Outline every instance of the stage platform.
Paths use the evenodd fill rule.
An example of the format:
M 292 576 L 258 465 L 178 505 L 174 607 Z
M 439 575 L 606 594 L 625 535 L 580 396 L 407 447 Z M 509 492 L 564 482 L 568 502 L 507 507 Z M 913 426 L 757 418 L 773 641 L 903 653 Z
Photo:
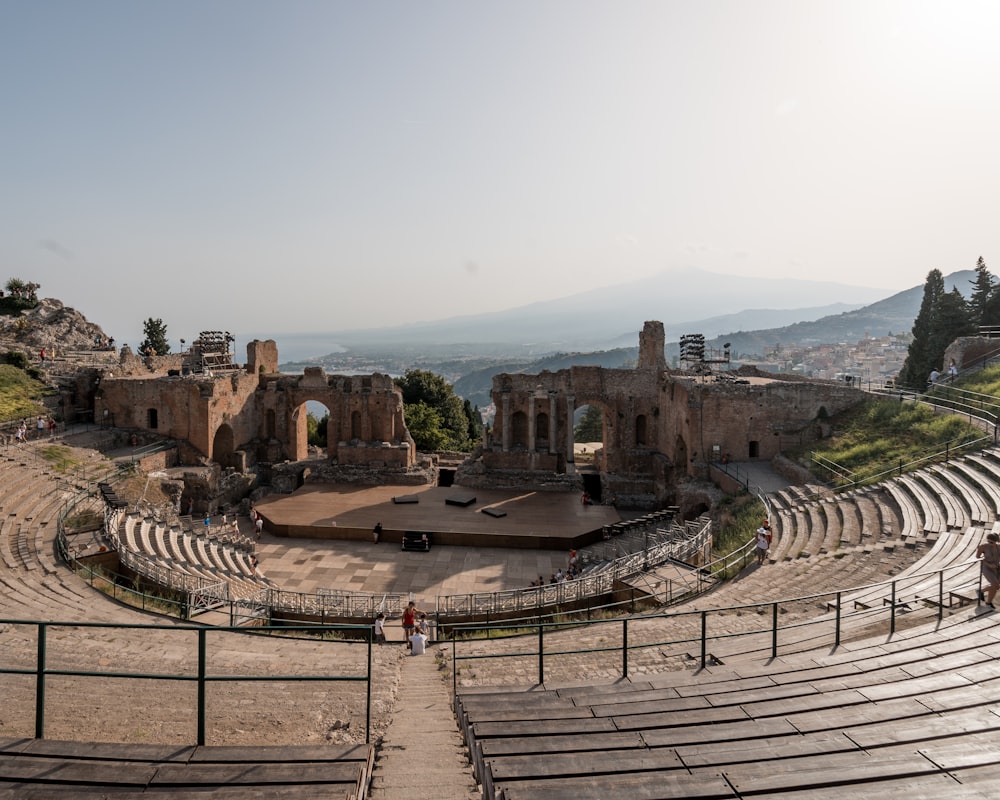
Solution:
M 265 530 L 276 536 L 284 537 L 371 541 L 373 528 L 378 521 L 382 523 L 381 543 L 401 543 L 404 532 L 432 533 L 434 545 L 467 546 L 563 550 L 588 544 L 599 539 L 603 526 L 620 521 L 620 516 L 614 507 L 582 504 L 578 494 L 531 491 L 472 490 L 462 487 L 360 486 L 339 484 L 308 484 L 290 495 L 271 495 L 256 502 L 255 507 L 265 521 Z M 393 497 L 407 499 L 394 503 Z M 484 508 L 499 516 L 484 513 Z

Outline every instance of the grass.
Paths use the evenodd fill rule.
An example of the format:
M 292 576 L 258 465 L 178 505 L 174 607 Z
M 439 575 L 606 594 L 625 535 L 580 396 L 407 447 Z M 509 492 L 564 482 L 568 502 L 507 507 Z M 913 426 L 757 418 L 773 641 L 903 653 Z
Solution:
M 713 557 L 720 558 L 731 553 L 744 545 L 753 538 L 765 515 L 765 507 L 756 496 L 745 494 L 727 496 L 720 503 L 716 522 L 718 533 L 713 540 Z
M 24 370 L 9 364 L 0 364 L 0 420 L 11 420 L 48 414 L 47 410 L 37 401 L 53 392 L 46 384 L 29 376 Z
M 53 467 L 56 471 L 64 473 L 71 471 L 82 463 L 79 459 L 74 456 L 72 449 L 63 445 L 52 444 L 43 446 L 38 449 L 39 455 Z
M 984 433 L 957 415 L 936 415 L 933 409 L 922 404 L 880 399 L 868 401 L 831 419 L 836 434 L 810 450 L 805 449 L 793 455 L 805 466 L 815 472 L 819 469 L 811 457 L 833 462 L 851 473 L 851 479 L 833 478 L 841 484 L 870 481 L 891 471 L 982 438 Z M 819 475 L 825 480 L 830 480 L 830 473 Z

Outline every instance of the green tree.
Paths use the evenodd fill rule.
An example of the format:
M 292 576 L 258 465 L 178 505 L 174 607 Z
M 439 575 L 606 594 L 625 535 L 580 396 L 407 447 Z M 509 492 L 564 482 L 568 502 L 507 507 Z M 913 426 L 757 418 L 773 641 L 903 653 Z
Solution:
M 144 355 L 147 351 L 154 355 L 166 355 L 170 353 L 170 346 L 167 340 L 167 327 L 161 318 L 148 318 L 143 324 L 144 339 L 139 345 L 139 353 Z
M 421 401 L 405 404 L 404 412 L 407 427 L 418 449 L 427 452 L 449 449 L 449 438 L 443 427 L 441 417 L 435 408 Z
M 968 303 L 972 324 L 977 326 L 984 323 L 982 322 L 987 305 L 994 292 L 995 280 L 987 268 L 983 257 L 980 256 L 975 267 L 976 277 L 971 283 L 973 287 Z
M 307 414 L 307 443 L 312 446 L 325 448 L 327 445 L 327 434 L 329 418 L 329 413 L 324 414 L 321 418 L 317 419 L 311 412 Z
M 596 405 L 588 405 L 586 410 L 575 427 L 574 430 L 574 440 L 578 442 L 596 442 L 603 441 L 603 413 L 600 407 Z
M 411 369 L 401 378 L 395 380 L 402 393 L 407 426 L 420 449 L 437 450 L 443 449 L 470 450 L 469 421 L 464 409 L 463 402 L 454 392 L 453 387 L 437 374 L 425 370 Z M 422 404 L 435 412 L 439 435 L 424 434 L 425 445 L 420 444 L 411 424 L 411 406 Z M 425 425 L 427 417 L 423 416 L 420 423 Z M 430 447 L 431 442 L 440 442 L 437 446 Z
M 482 415 L 477 405 L 473 406 L 469 400 L 465 399 L 463 402 L 463 412 L 467 421 L 467 435 L 470 445 L 474 446 L 482 441 L 483 427 Z
M 930 349 L 930 341 L 932 334 L 934 321 L 941 298 L 945 293 L 943 276 L 940 270 L 932 269 L 926 278 L 921 306 L 912 329 L 913 338 L 909 346 L 907 357 L 901 370 L 899 380 L 902 385 L 920 390 L 926 388 L 927 376 L 935 366 Z
M 976 329 L 971 319 L 969 306 L 956 286 L 951 292 L 946 292 L 940 297 L 931 330 L 928 348 L 932 366 L 944 372 L 944 355 L 947 348 L 956 338 L 971 335 Z

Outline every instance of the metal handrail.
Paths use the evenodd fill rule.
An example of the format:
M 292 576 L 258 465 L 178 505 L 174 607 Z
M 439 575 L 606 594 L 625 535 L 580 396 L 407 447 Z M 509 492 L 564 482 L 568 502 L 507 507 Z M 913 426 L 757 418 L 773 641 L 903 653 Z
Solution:
M 366 687 L 366 710 L 365 743 L 371 743 L 371 711 L 373 626 L 365 625 L 294 626 L 264 626 L 254 629 L 255 633 L 286 634 L 307 631 L 311 634 L 350 631 L 356 636 L 363 632 L 367 647 L 366 670 L 364 674 L 342 675 L 293 674 L 289 675 L 233 674 L 211 674 L 208 670 L 208 632 L 236 632 L 249 635 L 246 628 L 215 626 L 210 628 L 202 626 L 108 623 L 78 621 L 68 622 L 9 619 L 1 619 L 0 626 L 34 626 L 37 631 L 35 663 L 33 667 L 0 667 L 0 674 L 35 676 L 35 739 L 45 739 L 46 686 L 48 676 L 191 682 L 197 683 L 197 745 L 202 746 L 206 744 L 206 688 L 208 684 L 223 682 L 363 682 Z M 57 668 L 50 666 L 47 660 L 48 630 L 62 627 L 80 629 L 145 630 L 151 631 L 160 630 L 192 634 L 196 641 L 197 667 L 194 674 L 172 674 L 166 673 L 101 671 L 79 668 Z
M 974 591 L 979 588 L 981 578 L 972 579 L 962 576 L 977 560 L 969 559 L 962 563 L 844 590 L 818 593 L 780 600 L 707 609 L 697 609 L 620 617 L 591 623 L 555 621 L 539 622 L 532 626 L 532 637 L 537 636 L 537 648 L 531 651 L 501 652 L 460 655 L 457 648 L 464 642 L 483 642 L 481 638 L 462 638 L 485 630 L 502 634 L 505 629 L 523 635 L 525 625 L 454 624 L 450 630 L 453 694 L 457 694 L 458 662 L 471 660 L 537 657 L 538 684 L 545 683 L 545 656 L 582 654 L 602 652 L 621 652 L 621 675 L 628 678 L 629 652 L 654 647 L 695 644 L 699 645 L 701 669 L 709 665 L 709 641 L 770 634 L 770 658 L 778 657 L 780 633 L 809 625 L 832 626 L 833 630 L 827 632 L 836 648 L 840 643 L 846 619 L 867 619 L 887 612 L 891 633 L 895 632 L 897 610 L 908 608 L 910 603 L 917 599 L 937 606 L 937 619 L 942 620 L 946 598 L 964 590 Z M 567 649 L 561 641 L 558 650 L 545 650 L 545 634 L 583 624 L 620 624 L 622 628 L 621 645 Z M 693 616 L 700 617 L 700 633 L 699 637 L 629 644 L 628 626 L 638 621 L 681 619 Z M 707 633 L 710 615 L 721 616 L 769 609 L 771 622 L 769 628 L 739 632 L 726 632 L 711 636 Z M 834 610 L 816 619 L 779 625 L 781 607 L 811 602 L 831 596 L 835 600 L 824 602 Z M 844 615 L 842 607 L 843 595 L 883 587 L 889 592 L 881 607 L 853 609 Z M 936 576 L 936 593 L 904 602 L 899 591 L 900 583 Z M 957 573 L 956 583 L 946 587 L 945 576 L 953 572 Z

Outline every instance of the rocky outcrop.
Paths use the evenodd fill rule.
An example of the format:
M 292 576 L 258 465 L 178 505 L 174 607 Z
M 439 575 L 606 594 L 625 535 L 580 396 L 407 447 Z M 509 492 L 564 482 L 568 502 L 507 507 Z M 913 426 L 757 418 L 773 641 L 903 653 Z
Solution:
M 100 326 L 90 322 L 79 312 L 72 308 L 64 306 L 58 299 L 44 298 L 33 308 L 25 310 L 14 316 L 0 316 L 0 349 L 25 351 L 34 356 L 42 347 L 49 349 L 55 348 L 57 353 L 67 350 L 84 349 L 94 349 L 96 338 L 106 342 L 107 337 Z

